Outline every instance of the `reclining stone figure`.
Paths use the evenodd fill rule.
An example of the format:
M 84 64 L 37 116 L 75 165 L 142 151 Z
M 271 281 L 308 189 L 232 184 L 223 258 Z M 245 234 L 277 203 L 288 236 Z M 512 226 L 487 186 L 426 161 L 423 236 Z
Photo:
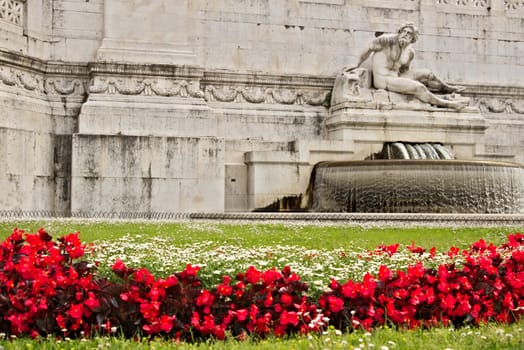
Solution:
M 419 33 L 415 25 L 411 23 L 400 25 L 397 34 L 384 34 L 374 39 L 369 46 L 359 57 L 358 63 L 354 66 L 344 68 L 345 73 L 354 71 L 372 55 L 372 68 L 373 88 L 382 89 L 392 92 L 413 96 L 421 101 L 435 106 L 459 110 L 469 105 L 469 99 L 461 98 L 439 96 L 435 93 L 452 94 L 462 91 L 464 87 L 449 85 L 427 69 L 409 69 L 416 53 L 411 45 L 417 41 Z

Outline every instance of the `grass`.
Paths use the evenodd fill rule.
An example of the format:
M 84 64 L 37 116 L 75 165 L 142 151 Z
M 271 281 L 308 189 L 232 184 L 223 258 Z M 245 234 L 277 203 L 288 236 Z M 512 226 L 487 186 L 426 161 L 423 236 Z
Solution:
M 164 267 L 169 265 L 169 261 L 179 258 L 181 263 L 193 258 L 195 262 L 207 262 L 202 271 L 204 282 L 215 283 L 227 268 L 239 271 L 243 263 L 281 264 L 291 261 L 309 268 L 324 264 L 309 277 L 320 275 L 322 285 L 340 263 L 340 269 L 360 262 L 354 260 L 341 259 L 330 261 L 326 258 L 336 252 L 363 249 L 373 250 L 377 245 L 399 243 L 402 247 L 414 241 L 417 245 L 428 248 L 434 246 L 440 251 L 446 251 L 452 246 L 466 248 L 473 242 L 481 238 L 496 244 L 504 242 L 508 233 L 522 231 L 524 228 L 417 228 L 361 227 L 357 226 L 295 223 L 289 224 L 234 224 L 203 222 L 191 222 L 179 223 L 138 221 L 130 222 L 117 221 L 111 222 L 88 220 L 26 220 L 22 221 L 0 221 L 0 241 L 8 236 L 15 226 L 32 233 L 42 226 L 55 238 L 70 232 L 79 231 L 81 239 L 103 247 L 103 253 L 109 265 L 115 254 L 128 255 L 137 264 L 142 264 L 161 274 Z M 491 324 L 477 328 L 453 330 L 445 327 L 428 330 L 407 331 L 403 330 L 379 329 L 369 333 L 361 332 L 339 335 L 332 329 L 328 334 L 321 336 L 241 342 L 232 341 L 195 344 L 175 344 L 168 340 L 140 341 L 101 337 L 89 340 L 40 340 L 18 339 L 11 341 L 0 341 L 0 349 L 166 349 L 289 349 L 426 349 L 524 349 L 524 321 L 508 326 Z M 247 252 L 249 256 L 245 262 L 235 256 L 240 252 Z M 156 254 L 155 249 L 164 252 L 165 256 Z M 226 259 L 234 255 L 233 263 Z
M 340 334 L 331 329 L 322 336 L 294 337 L 286 339 L 272 338 L 260 341 L 252 339 L 242 342 L 231 340 L 201 343 L 197 344 L 176 344 L 169 340 L 156 339 L 151 341 L 146 339 L 141 339 L 135 341 L 117 338 L 102 337 L 86 340 L 41 340 L 19 339 L 11 341 L 0 341 L 0 349 L 26 350 L 33 349 L 53 350 L 114 349 L 156 349 L 160 350 L 175 349 L 183 350 L 188 349 L 231 350 L 237 349 L 272 350 L 287 349 L 320 350 L 328 349 L 409 350 L 438 350 L 451 349 L 455 350 L 468 349 L 485 350 L 508 349 L 522 349 L 524 345 L 524 322 L 507 326 L 492 324 L 474 328 L 453 329 L 449 328 L 437 328 L 429 330 L 419 330 L 411 331 L 386 328 L 376 330 L 370 333 L 361 331 L 348 334 Z
M 413 241 L 424 247 L 435 247 L 439 250 L 446 250 L 453 245 L 460 248 L 466 248 L 470 243 L 482 238 L 497 244 L 504 241 L 508 232 L 522 231 L 524 228 L 439 228 L 417 227 L 413 228 L 377 227 L 364 228 L 359 226 L 307 224 L 265 224 L 261 223 L 235 224 L 225 224 L 200 222 L 178 223 L 137 221 L 133 222 L 110 222 L 83 220 L 24 220 L 20 221 L 0 221 L 0 239 L 6 238 L 15 226 L 32 233 L 42 227 L 55 237 L 79 230 L 81 239 L 86 242 L 92 242 L 98 240 L 115 240 L 124 236 L 140 234 L 144 237 L 170 237 L 179 245 L 190 244 L 203 241 L 211 241 L 218 245 L 240 245 L 248 247 L 265 246 L 269 244 L 300 246 L 310 249 L 329 249 L 358 247 L 366 249 L 373 249 L 378 245 L 399 243 L 405 246 Z

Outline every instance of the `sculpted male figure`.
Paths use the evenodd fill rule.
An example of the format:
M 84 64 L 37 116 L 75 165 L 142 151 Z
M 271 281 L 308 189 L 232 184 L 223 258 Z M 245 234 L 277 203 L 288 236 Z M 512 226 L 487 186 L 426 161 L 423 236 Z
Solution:
M 468 100 L 449 100 L 438 96 L 431 92 L 451 93 L 462 91 L 463 88 L 446 84 L 429 70 L 425 69 L 415 70 L 410 69 L 410 65 L 414 57 L 415 52 L 411 46 L 418 38 L 419 33 L 414 24 L 408 23 L 399 27 L 398 34 L 386 34 L 375 38 L 367 49 L 362 53 L 356 66 L 344 69 L 350 71 L 357 68 L 372 55 L 372 64 L 373 84 L 375 88 L 413 96 L 424 102 L 441 107 L 457 109 L 461 109 L 468 105 Z

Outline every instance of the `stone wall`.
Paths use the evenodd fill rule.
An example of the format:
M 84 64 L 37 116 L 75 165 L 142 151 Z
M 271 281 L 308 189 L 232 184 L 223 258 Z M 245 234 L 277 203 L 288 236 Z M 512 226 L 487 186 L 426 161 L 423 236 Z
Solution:
M 524 25 L 524 8 L 522 0 L 259 0 L 201 0 L 157 1 L 147 4 L 137 0 L 32 0 L 6 0 L 2 5 L 9 14 L 0 19 L 0 34 L 5 48 L 43 59 L 79 62 L 90 62 L 95 60 L 134 61 L 150 62 L 191 64 L 208 69 L 227 69 L 235 71 L 254 71 L 277 74 L 303 74 L 331 76 L 344 66 L 354 61 L 359 52 L 377 32 L 393 32 L 401 22 L 412 21 L 419 27 L 422 36 L 416 46 L 421 64 L 440 72 L 444 79 L 469 83 L 520 84 L 519 77 L 524 74 L 522 29 Z
M 211 211 L 220 212 L 224 210 L 224 151 L 223 140 L 216 138 L 195 138 L 85 135 L 77 134 L 73 138 L 71 212 L 104 212 L 108 213 L 131 212 L 168 212 Z
M 7 0 L 0 5 L 0 204 L 5 209 L 67 211 L 217 211 L 248 210 L 271 203 L 275 197 L 296 194 L 304 190 L 311 167 L 320 160 L 361 159 L 365 153 L 376 152 L 381 140 L 369 141 L 367 128 L 359 146 L 350 132 L 340 139 L 326 129 L 330 95 L 336 73 L 354 61 L 376 33 L 395 31 L 399 24 L 412 20 L 420 29 L 415 66 L 431 68 L 446 80 L 464 85 L 473 105 L 480 110 L 482 129 L 460 154 L 473 159 L 509 160 L 524 163 L 524 2 L 520 0 L 163 0 L 148 2 L 135 0 Z M 447 141 L 461 147 L 456 137 Z M 431 135 L 431 130 L 426 127 L 423 135 Z M 388 134 L 389 139 L 402 134 Z

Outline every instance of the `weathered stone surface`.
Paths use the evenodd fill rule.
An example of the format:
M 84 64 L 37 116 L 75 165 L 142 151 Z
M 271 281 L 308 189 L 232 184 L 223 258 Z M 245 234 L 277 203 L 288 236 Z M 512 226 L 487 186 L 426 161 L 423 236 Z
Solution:
M 224 197 L 224 153 L 223 140 L 216 138 L 197 138 L 134 136 L 107 136 L 78 134 L 73 136 L 71 211 L 78 212 L 102 211 L 107 212 L 176 212 L 199 211 L 224 211 L 224 202 L 216 199 Z
M 320 160 L 360 159 L 376 151 L 383 141 L 439 141 L 451 147 L 463 159 L 494 159 L 524 162 L 524 90 L 521 79 L 524 74 L 522 57 L 524 13 L 519 1 L 359 0 L 252 0 L 180 1 L 160 0 L 152 2 L 115 0 L 7 0 L 1 4 L 13 15 L 0 18 L 0 182 L 0 204 L 7 209 L 91 210 L 198 211 L 246 210 L 266 205 L 283 195 L 300 193 L 309 179 L 309 169 Z M 355 61 L 375 35 L 394 32 L 403 21 L 415 22 L 420 31 L 413 68 L 429 68 L 447 81 L 465 86 L 464 96 L 471 99 L 471 108 L 458 113 L 422 105 L 384 90 L 365 90 L 369 81 L 354 92 L 351 101 L 331 93 L 340 70 Z M 216 148 L 219 155 L 215 160 L 210 154 Z M 200 149 L 209 139 L 217 142 Z M 67 173 L 72 166 L 73 177 Z

